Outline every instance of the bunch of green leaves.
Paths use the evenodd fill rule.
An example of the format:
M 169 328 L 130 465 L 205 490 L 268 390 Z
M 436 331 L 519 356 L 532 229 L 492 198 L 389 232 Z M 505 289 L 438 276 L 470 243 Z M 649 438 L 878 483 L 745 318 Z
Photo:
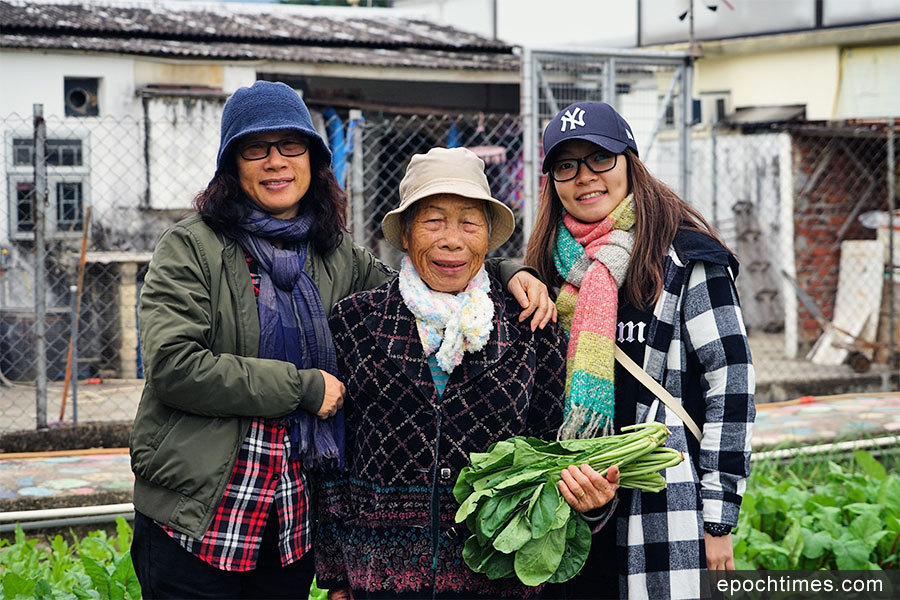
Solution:
M 872 455 L 864 451 L 855 451 L 851 465 L 841 465 L 827 457 L 815 463 L 807 461 L 799 468 L 779 465 L 755 465 L 744 496 L 739 523 L 733 532 L 736 569 L 854 569 L 895 569 L 900 567 L 900 474 L 888 472 Z
M 315 577 L 312 582 L 308 596 L 308 600 L 327 600 L 328 590 L 321 589 L 317 586 L 317 582 Z
M 463 468 L 453 489 L 454 496 L 461 505 L 456 514 L 456 522 L 465 522 L 472 535 L 465 542 L 463 557 L 468 567 L 492 579 L 516 577 L 526 585 L 534 586 L 544 582 L 561 582 L 573 578 L 582 568 L 590 548 L 591 532 L 585 521 L 572 511 L 557 487 L 561 471 L 570 465 L 588 464 L 604 476 L 611 465 L 618 465 L 620 470 L 620 486 L 658 492 L 665 487 L 665 481 L 659 472 L 684 460 L 680 452 L 663 446 L 669 432 L 661 422 L 628 426 L 623 434 L 601 438 L 549 442 L 529 437 L 517 437 L 495 443 L 484 453 L 471 453 L 471 465 Z
M 129 554 L 132 530 L 124 519 L 118 517 L 116 536 L 108 537 L 105 531 L 98 530 L 81 539 L 73 535 L 73 543 L 69 544 L 58 534 L 47 544 L 41 544 L 37 538 L 27 539 L 20 525 L 16 527 L 14 543 L 10 544 L 5 540 L 0 543 L 0 594 L 6 600 L 25 597 L 40 600 L 48 599 L 61 600 L 117 600 L 140 599 L 141 592 Z

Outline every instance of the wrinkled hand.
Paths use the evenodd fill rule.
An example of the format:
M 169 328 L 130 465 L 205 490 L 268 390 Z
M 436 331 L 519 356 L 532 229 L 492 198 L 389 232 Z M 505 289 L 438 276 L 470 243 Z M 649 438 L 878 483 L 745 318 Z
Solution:
M 726 570 L 730 571 L 735 570 L 733 555 L 733 542 L 731 534 L 723 536 L 713 536 L 705 531 L 705 542 L 706 556 L 709 570 Z
M 338 588 L 340 589 L 328 590 L 327 595 L 327 600 L 353 600 L 352 591 L 348 588 Z
M 583 464 L 579 467 L 572 465 L 561 471 L 562 480 L 557 484 L 563 497 L 575 512 L 583 513 L 603 507 L 613 499 L 619 486 L 619 470 L 615 464 L 609 468 L 605 477 L 588 465 Z
M 508 282 L 508 290 L 516 299 L 523 308 L 517 321 L 523 322 L 531 315 L 531 331 L 539 328 L 543 329 L 550 321 L 557 322 L 557 311 L 556 306 L 550 297 L 547 286 L 532 274 L 524 270 L 516 273 Z
M 343 383 L 331 374 L 321 370 L 325 384 L 325 392 L 322 404 L 315 415 L 321 419 L 325 419 L 334 416 L 343 405 L 345 392 L 345 387 Z

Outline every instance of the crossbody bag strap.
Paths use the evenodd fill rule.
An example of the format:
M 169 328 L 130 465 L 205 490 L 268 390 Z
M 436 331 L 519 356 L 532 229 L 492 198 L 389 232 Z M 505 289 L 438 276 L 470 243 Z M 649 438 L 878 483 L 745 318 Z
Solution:
M 658 398 L 683 421 L 685 425 L 699 442 L 703 436 L 699 427 L 682 406 L 670 393 L 639 366 L 616 344 L 615 349 L 615 359 L 633 376 L 653 394 Z

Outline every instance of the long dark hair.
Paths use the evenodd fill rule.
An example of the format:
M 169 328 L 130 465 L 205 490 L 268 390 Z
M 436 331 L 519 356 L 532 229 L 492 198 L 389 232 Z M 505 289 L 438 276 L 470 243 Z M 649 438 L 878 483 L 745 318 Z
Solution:
M 310 234 L 310 242 L 317 253 L 325 256 L 340 245 L 343 234 L 347 232 L 346 220 L 347 206 L 347 196 L 338 183 L 329 163 L 325 157 L 315 151 L 315 144 L 309 148 L 311 177 L 310 186 L 300 203 L 300 214 L 313 214 L 315 218 Z M 236 224 L 243 221 L 253 207 L 253 203 L 246 195 L 239 183 L 234 153 L 232 152 L 222 162 L 225 166 L 215 175 L 206 188 L 194 198 L 193 205 L 206 224 L 214 230 L 232 239 L 238 239 L 241 230 Z
M 628 190 L 634 196 L 636 217 L 634 248 L 624 286 L 627 299 L 635 307 L 651 307 L 663 290 L 664 258 L 679 229 L 692 230 L 709 236 L 724 246 L 721 240 L 700 213 L 677 195 L 673 190 L 651 174 L 633 151 L 626 149 L 624 155 L 627 161 Z M 556 240 L 557 225 L 563 213 L 563 207 L 552 180 L 548 176 L 540 192 L 537 219 L 526 250 L 525 264 L 536 269 L 545 282 L 559 286 L 563 281 L 556 268 L 553 257 Z

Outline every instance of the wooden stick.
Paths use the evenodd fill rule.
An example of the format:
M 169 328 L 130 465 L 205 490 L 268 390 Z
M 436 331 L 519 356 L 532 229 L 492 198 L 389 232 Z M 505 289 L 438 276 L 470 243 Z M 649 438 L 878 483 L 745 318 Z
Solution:
M 27 459 L 34 459 L 49 458 L 73 456 L 109 455 L 128 454 L 129 448 L 91 448 L 89 449 L 63 450 L 53 451 L 24 452 L 8 453 L 0 453 L 0 460 Z
M 63 420 L 65 412 L 67 395 L 72 375 L 73 367 L 77 378 L 77 365 L 73 365 L 73 347 L 76 342 L 78 328 L 77 321 L 80 316 L 81 297 L 83 286 L 84 273 L 86 264 L 86 256 L 91 216 L 91 204 L 85 207 L 81 245 L 77 273 L 77 279 L 75 303 L 75 308 L 73 316 L 75 320 L 69 342 L 59 418 L 59 422 Z

